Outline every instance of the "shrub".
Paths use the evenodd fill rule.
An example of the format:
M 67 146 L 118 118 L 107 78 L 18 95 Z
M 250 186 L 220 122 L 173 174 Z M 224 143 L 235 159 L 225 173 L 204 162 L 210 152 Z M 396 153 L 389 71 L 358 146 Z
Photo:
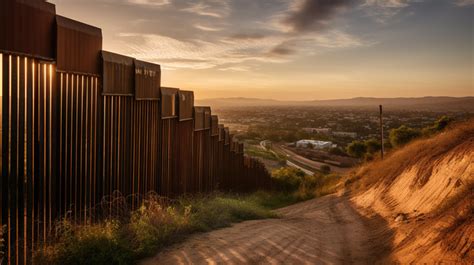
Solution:
M 305 173 L 301 170 L 296 168 L 290 167 L 285 167 L 273 171 L 272 173 L 272 177 L 274 178 L 279 190 L 286 192 L 292 192 L 296 191 L 299 187 L 305 175 Z
M 319 174 L 314 174 L 316 175 L 305 175 L 302 180 L 299 187 L 298 188 L 297 192 L 295 192 L 295 197 L 299 200 L 305 200 L 313 198 L 315 195 L 315 189 L 318 183 L 318 180 Z
M 431 126 L 423 128 L 422 131 L 423 136 L 428 136 L 428 137 L 438 132 L 442 131 L 450 124 L 454 121 L 453 119 L 445 115 L 443 116 L 442 116 Z
M 421 136 L 421 132 L 417 130 L 403 125 L 396 129 L 392 129 L 390 132 L 389 137 L 391 145 L 395 147 L 400 147 Z
M 352 156 L 358 158 L 363 158 L 367 151 L 367 147 L 364 142 L 358 141 L 353 141 L 352 143 L 348 145 L 347 149 L 347 153 Z
M 128 227 L 128 233 L 135 244 L 133 247 L 134 248 L 134 252 L 142 254 L 149 254 L 169 240 L 174 235 L 185 229 L 186 226 L 189 222 L 189 210 L 184 210 L 184 212 L 180 212 L 174 207 L 162 205 L 158 200 L 151 199 L 141 206 L 137 211 L 133 212 Z
M 95 264 L 114 264 L 123 265 L 132 263 L 132 253 L 128 245 L 120 235 L 120 223 L 113 221 L 106 221 L 102 224 L 74 227 L 67 221 L 63 221 L 58 226 L 61 231 L 58 241 L 55 245 L 42 246 L 36 256 L 35 261 L 36 264 L 62 264 L 66 265 Z
M 367 146 L 367 151 L 369 154 L 373 154 L 380 151 L 381 149 L 381 145 L 379 140 L 375 139 L 371 138 L 373 139 L 366 140 L 365 142 L 366 148 Z
M 319 174 L 320 175 L 315 175 L 315 178 L 316 182 L 314 183 L 313 196 L 319 197 L 322 196 L 326 195 L 331 194 L 337 191 L 337 190 L 341 181 L 341 176 L 337 174 L 329 174 L 325 175 Z

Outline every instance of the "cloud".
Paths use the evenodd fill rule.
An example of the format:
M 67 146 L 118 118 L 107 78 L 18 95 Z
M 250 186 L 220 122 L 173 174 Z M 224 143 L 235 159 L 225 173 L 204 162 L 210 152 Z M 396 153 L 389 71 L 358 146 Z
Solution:
M 296 51 L 288 46 L 287 44 L 281 44 L 277 46 L 270 50 L 269 55 L 272 56 L 286 56 L 291 55 L 296 53 Z
M 309 42 L 316 47 L 332 49 L 341 48 L 362 47 L 362 46 L 366 47 L 371 46 L 376 43 L 372 41 L 366 41 L 359 38 L 355 36 L 342 31 L 336 30 L 330 30 L 323 34 L 313 33 L 301 39 L 304 41 Z
M 369 16 L 375 18 L 375 20 L 379 22 L 384 23 L 391 18 L 397 15 L 403 9 L 410 6 L 412 4 L 418 2 L 422 2 L 425 0 L 364 0 L 361 5 L 365 9 Z
M 367 46 L 373 44 L 341 31 L 332 30 L 321 33 L 314 32 L 299 36 L 289 36 L 284 34 L 267 36 L 260 38 L 236 38 L 232 39 L 227 37 L 215 38 L 203 40 L 199 39 L 184 40 L 156 34 L 148 34 L 126 33 L 118 34 L 125 49 L 121 51 L 128 55 L 139 59 L 152 61 L 163 65 L 164 69 L 192 69 L 229 68 L 242 67 L 251 62 L 268 63 L 282 63 L 291 61 L 301 54 L 309 56 L 331 49 L 348 48 L 352 47 Z
M 365 5 L 370 6 L 375 6 L 387 8 L 400 8 L 408 6 L 411 1 L 409 0 L 366 0 L 365 3 Z
M 195 26 L 194 24 L 194 27 L 200 30 L 205 31 L 215 32 L 223 30 L 222 28 L 213 27 L 201 25 L 200 24 L 196 24 Z
M 123 33 L 119 35 L 123 43 L 127 48 L 122 52 L 138 59 L 148 60 L 162 64 L 165 68 L 172 69 L 182 68 L 193 69 L 207 69 L 219 66 L 233 64 L 239 64 L 250 61 L 278 63 L 288 61 L 281 58 L 271 58 L 267 56 L 266 51 L 272 49 L 275 44 L 285 40 L 281 37 L 275 37 L 249 41 L 229 41 L 219 40 L 215 41 L 195 40 L 179 40 L 174 38 L 153 34 Z
M 133 4 L 141 5 L 156 6 L 161 6 L 168 5 L 170 4 L 170 0 L 127 0 L 128 3 Z
M 282 21 L 284 25 L 289 27 L 292 32 L 301 32 L 324 28 L 326 27 L 330 19 L 341 9 L 348 6 L 353 0 L 297 0 L 291 4 L 289 12 Z
M 223 71 L 238 72 L 248 72 L 252 70 L 248 67 L 238 66 L 232 66 L 230 67 L 223 67 L 218 69 L 219 71 Z
M 265 35 L 260 33 L 239 33 L 232 35 L 229 37 L 230 39 L 243 40 L 250 40 L 261 39 L 265 38 Z
M 458 0 L 454 3 L 458 6 L 462 6 L 460 7 L 474 5 L 474 0 Z
M 231 11 L 229 3 L 227 0 L 201 0 L 199 1 L 194 1 L 186 3 L 187 7 L 180 9 L 183 11 L 195 14 L 202 16 L 205 16 L 217 18 L 223 18 L 229 15 Z

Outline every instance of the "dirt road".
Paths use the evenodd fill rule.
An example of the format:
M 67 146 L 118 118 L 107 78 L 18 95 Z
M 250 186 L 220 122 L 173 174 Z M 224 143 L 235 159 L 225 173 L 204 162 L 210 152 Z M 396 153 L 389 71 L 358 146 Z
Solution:
M 280 219 L 273 219 L 242 222 L 231 227 L 203 234 L 196 234 L 183 243 L 174 246 L 143 262 L 142 265 L 163 264 L 366 264 L 387 263 L 385 256 L 390 250 L 392 239 L 391 233 L 381 218 L 375 215 L 361 214 L 361 210 L 355 209 L 346 196 L 331 195 L 318 199 L 311 200 L 278 210 L 281 215 Z

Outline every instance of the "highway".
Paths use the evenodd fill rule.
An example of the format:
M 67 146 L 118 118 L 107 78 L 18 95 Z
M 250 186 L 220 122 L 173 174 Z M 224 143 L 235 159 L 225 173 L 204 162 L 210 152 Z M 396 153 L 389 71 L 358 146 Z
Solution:
M 344 173 L 348 172 L 351 168 L 344 168 L 331 165 L 320 162 L 314 161 L 299 155 L 288 149 L 284 146 L 283 145 L 273 144 L 272 149 L 276 152 L 280 154 L 283 154 L 287 159 L 289 161 L 293 164 L 296 164 L 298 168 L 302 167 L 307 170 L 314 172 L 319 171 L 321 166 L 326 165 L 330 166 L 331 170 L 331 172 L 340 173 Z

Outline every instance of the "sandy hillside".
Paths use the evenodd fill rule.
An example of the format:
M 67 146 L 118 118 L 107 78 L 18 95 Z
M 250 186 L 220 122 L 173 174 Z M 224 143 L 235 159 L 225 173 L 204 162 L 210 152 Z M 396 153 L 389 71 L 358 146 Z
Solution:
M 435 262 L 474 264 L 474 121 L 453 128 L 433 138 L 415 142 L 389 156 L 385 161 L 377 162 L 360 169 L 355 175 L 361 180 L 354 184 L 356 190 L 364 191 L 353 197 L 352 201 L 360 207 L 371 209 L 388 221 L 388 225 L 394 232 L 394 237 L 391 258 L 403 264 L 426 262 L 430 263 Z

